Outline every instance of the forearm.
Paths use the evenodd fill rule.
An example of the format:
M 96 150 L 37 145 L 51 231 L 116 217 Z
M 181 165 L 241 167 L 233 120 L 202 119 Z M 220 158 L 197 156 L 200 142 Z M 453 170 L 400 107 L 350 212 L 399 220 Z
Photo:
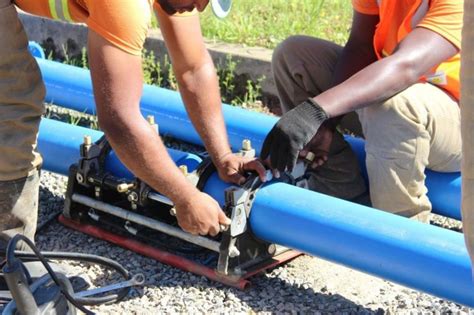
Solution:
M 384 101 L 404 89 L 417 82 L 422 74 L 414 71 L 409 62 L 403 60 L 397 56 L 391 56 L 373 63 L 364 68 L 340 84 L 315 97 L 315 101 L 327 112 L 330 117 L 336 117 L 367 106 Z
M 355 74 L 369 65 L 377 61 L 377 58 L 372 45 L 359 45 L 348 42 L 346 46 L 344 47 L 336 65 L 334 73 L 332 86 L 335 86 L 345 81 Z
M 391 55 L 372 63 L 341 83 L 316 97 L 315 101 L 323 107 L 330 117 L 334 117 L 374 104 L 382 102 L 403 90 L 416 83 L 434 67 L 458 53 L 458 48 L 439 34 L 430 30 L 422 28 L 416 28 L 400 43 Z
M 139 178 L 161 193 L 169 197 L 174 203 L 178 202 L 181 197 L 191 195 L 189 194 L 197 189 L 188 182 L 176 166 L 168 154 L 166 149 L 157 133 L 139 113 L 133 116 L 127 115 L 123 119 L 116 117 L 113 122 L 107 121 L 101 125 L 104 130 L 109 141 L 120 159 L 129 170 Z
M 186 108 L 191 120 L 203 141 L 206 148 L 215 163 L 222 157 L 230 153 L 231 151 L 229 144 L 223 115 L 217 76 L 212 62 L 209 56 L 209 61 L 194 69 L 177 76 L 181 94 L 186 105 Z
M 349 41 L 344 48 L 339 58 L 335 68 L 332 84 L 332 87 L 336 86 L 350 78 L 354 74 L 363 69 L 377 60 L 372 44 L 366 45 L 355 44 Z M 331 129 L 335 129 L 343 116 L 338 116 L 336 117 L 332 116 L 333 118 L 329 120 L 327 124 Z

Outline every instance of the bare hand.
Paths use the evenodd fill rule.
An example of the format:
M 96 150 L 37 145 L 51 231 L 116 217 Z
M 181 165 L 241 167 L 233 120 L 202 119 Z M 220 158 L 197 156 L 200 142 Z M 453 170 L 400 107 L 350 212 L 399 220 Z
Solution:
M 224 181 L 237 184 L 243 184 L 246 179 L 246 172 L 256 172 L 262 182 L 266 182 L 266 171 L 264 166 L 258 159 L 254 158 L 249 158 L 240 156 L 230 153 L 228 153 L 217 160 L 216 165 L 220 178 Z
M 324 164 L 327 160 L 334 133 L 334 129 L 330 127 L 325 124 L 323 124 L 315 135 L 299 154 L 300 158 L 306 158 L 308 152 L 312 152 L 315 156 L 309 168 L 316 168 Z
M 220 231 L 220 225 L 230 225 L 231 221 L 222 210 L 217 202 L 207 194 L 197 191 L 183 198 L 182 197 L 178 203 L 175 203 L 176 213 L 178 223 L 183 230 L 195 235 L 205 235 L 209 234 L 213 236 L 217 235 Z

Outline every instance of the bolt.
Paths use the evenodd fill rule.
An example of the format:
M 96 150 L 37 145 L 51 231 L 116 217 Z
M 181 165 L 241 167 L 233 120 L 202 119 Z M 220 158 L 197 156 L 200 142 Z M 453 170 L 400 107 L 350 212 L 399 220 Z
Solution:
M 276 245 L 274 244 L 270 244 L 267 249 L 267 250 L 270 255 L 274 255 L 276 252 Z
M 92 140 L 90 136 L 89 135 L 85 135 L 83 139 L 83 144 L 87 146 L 90 146 L 92 144 Z
M 95 195 L 96 197 L 100 197 L 101 192 L 101 188 L 97 186 L 95 188 Z
M 242 150 L 244 151 L 248 151 L 252 150 L 252 148 L 251 141 L 248 139 L 244 139 L 242 142 Z
M 179 168 L 183 175 L 186 176 L 188 175 L 188 169 L 186 165 L 180 165 Z
M 129 190 L 134 187 L 134 184 L 120 183 L 122 184 L 117 185 L 117 191 L 120 193 L 124 193 L 128 191 Z

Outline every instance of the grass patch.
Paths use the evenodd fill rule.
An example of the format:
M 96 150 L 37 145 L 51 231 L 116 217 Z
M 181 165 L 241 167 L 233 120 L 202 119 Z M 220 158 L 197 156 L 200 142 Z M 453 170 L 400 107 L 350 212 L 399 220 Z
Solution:
M 308 35 L 326 39 L 344 45 L 348 36 L 352 15 L 352 8 L 350 0 L 262 0 L 258 1 L 250 0 L 235 0 L 233 4 L 232 11 L 226 19 L 220 20 L 213 16 L 210 6 L 201 14 L 201 23 L 204 35 L 207 39 L 225 42 L 243 44 L 249 46 L 255 46 L 273 48 L 290 35 Z

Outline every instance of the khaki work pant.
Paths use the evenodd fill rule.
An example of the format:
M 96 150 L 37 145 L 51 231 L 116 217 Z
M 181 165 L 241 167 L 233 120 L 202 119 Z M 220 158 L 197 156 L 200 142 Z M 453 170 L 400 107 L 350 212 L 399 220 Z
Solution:
M 38 190 L 38 170 L 41 164 L 41 158 L 36 150 L 37 136 L 40 120 L 44 109 L 43 102 L 45 91 L 37 63 L 28 51 L 28 41 L 22 25 L 15 9 L 10 0 L 0 0 L 0 37 L 2 41 L 0 48 L 0 243 L 4 243 L 15 233 L 22 233 L 33 240 L 37 218 Z
M 462 184 L 462 211 L 463 229 L 468 250 L 474 265 L 474 90 L 474 31 L 472 27 L 474 23 L 474 0 L 466 0 L 464 3 L 464 26 L 462 36 L 462 57 L 461 80 L 462 84 L 461 93 L 462 138 L 463 142 Z
M 357 111 L 357 115 L 351 114 L 344 118 L 341 124 L 342 128 L 361 135 L 361 130 L 354 118 L 358 116 L 362 130 L 362 134 L 366 141 L 366 164 L 369 178 L 370 196 L 373 207 L 429 223 L 431 204 L 428 198 L 424 172 L 427 167 L 435 171 L 450 172 L 460 170 L 461 156 L 460 110 L 457 102 L 439 88 L 427 83 L 420 83 L 412 86 L 383 103 L 370 106 Z M 283 111 L 284 113 L 310 96 L 315 96 L 330 88 L 335 67 L 343 48 L 331 42 L 305 36 L 292 36 L 278 46 L 274 53 L 272 65 Z M 332 147 L 338 147 L 338 150 L 330 150 L 328 162 L 312 175 L 310 189 L 325 192 L 330 191 L 333 196 L 349 199 L 354 197 L 365 189 L 355 157 L 339 134 L 333 141 Z

